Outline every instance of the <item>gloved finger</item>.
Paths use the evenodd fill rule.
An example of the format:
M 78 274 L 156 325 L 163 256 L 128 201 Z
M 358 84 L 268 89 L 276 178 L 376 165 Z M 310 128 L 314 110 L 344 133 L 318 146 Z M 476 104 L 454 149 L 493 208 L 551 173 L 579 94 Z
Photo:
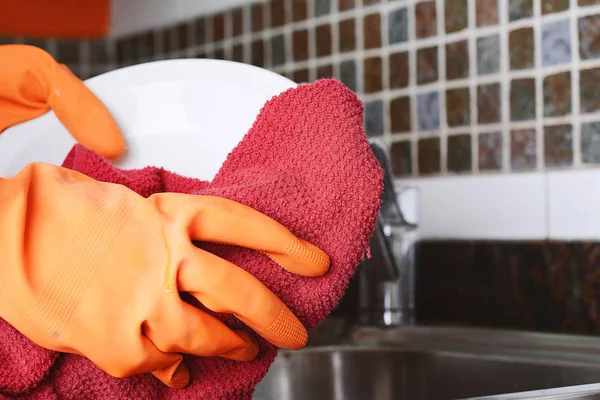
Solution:
M 198 299 L 203 305 L 214 311 L 233 314 L 267 340 L 280 348 L 293 349 L 299 349 L 305 346 L 307 339 L 307 330 L 282 301 L 257 279 L 249 273 L 233 264 L 209 252 L 199 249 L 193 248 L 186 254 L 187 258 L 180 266 L 177 279 L 178 290 L 188 292 Z
M 205 357 L 219 356 L 239 361 L 248 361 L 254 358 L 258 353 L 258 344 L 247 333 L 235 332 L 213 316 L 181 300 L 180 307 L 172 307 L 167 315 L 160 315 L 160 319 L 154 320 L 150 319 L 144 327 L 144 335 L 149 338 L 156 347 L 166 353 L 182 353 Z
M 179 359 L 171 364 L 151 372 L 158 380 L 169 387 L 177 389 L 185 388 L 189 383 L 190 379 L 190 375 L 188 367 L 185 364 L 183 360 L 183 356 L 179 355 Z
M 157 203 L 160 209 L 172 218 L 181 218 L 185 221 L 189 221 L 189 234 L 193 240 L 221 243 L 241 246 L 263 252 L 285 269 L 293 273 L 304 276 L 320 276 L 327 272 L 330 260 L 326 253 L 317 247 L 295 236 L 284 226 L 268 216 L 240 203 L 230 200 L 213 196 L 173 195 L 168 193 L 155 195 Z

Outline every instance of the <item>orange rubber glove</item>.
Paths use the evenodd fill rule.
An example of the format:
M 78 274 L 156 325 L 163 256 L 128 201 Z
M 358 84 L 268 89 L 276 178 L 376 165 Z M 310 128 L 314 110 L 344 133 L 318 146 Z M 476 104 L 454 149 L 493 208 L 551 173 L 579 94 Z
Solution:
M 282 302 L 253 276 L 234 265 L 194 246 L 191 240 L 234 244 L 262 251 L 287 270 L 306 276 L 319 276 L 327 271 L 330 259 L 319 249 L 293 236 L 287 229 L 265 215 L 235 202 L 219 198 L 166 193 L 145 199 L 121 185 L 98 182 L 80 173 L 43 163 L 31 163 L 14 177 L 0 181 L 0 316 L 37 344 L 49 349 L 83 355 L 112 376 L 122 377 L 149 372 L 169 386 L 179 388 L 188 384 L 189 373 L 179 353 L 223 357 L 240 361 L 254 359 L 258 351 L 257 344 L 247 332 L 234 332 L 217 319 L 181 300 L 178 292 L 189 292 L 211 310 L 233 314 L 279 348 L 299 349 L 305 345 L 307 334 L 303 326 Z M 124 150 L 123 138 L 107 109 L 80 81 L 43 51 L 30 46 L 8 45 L 0 47 L 0 129 L 34 118 L 52 109 L 77 140 L 107 157 L 119 156 Z
M 116 158 L 125 151 L 125 143 L 120 130 L 109 112 L 99 99 L 65 66 L 57 63 L 50 54 L 39 48 L 27 45 L 0 45 L 0 108 L 0 133 L 14 125 L 41 116 L 50 110 L 54 111 L 57 117 L 78 142 L 108 158 Z

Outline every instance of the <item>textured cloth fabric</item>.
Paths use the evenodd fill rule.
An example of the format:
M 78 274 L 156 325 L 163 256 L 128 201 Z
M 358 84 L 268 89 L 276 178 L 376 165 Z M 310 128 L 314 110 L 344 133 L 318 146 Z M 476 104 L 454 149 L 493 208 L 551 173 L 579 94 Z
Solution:
M 255 251 L 231 246 L 201 243 L 197 245 L 243 268 L 255 276 L 284 301 L 308 329 L 313 328 L 335 308 L 344 293 L 357 266 L 366 254 L 378 213 L 383 182 L 382 170 L 371 150 L 363 129 L 363 107 L 355 94 L 335 80 L 322 80 L 290 89 L 267 102 L 249 131 L 227 158 L 219 172 L 210 183 L 187 178 L 154 166 L 136 170 L 121 170 L 114 167 L 104 158 L 80 145 L 75 145 L 62 165 L 101 181 L 122 184 L 146 197 L 159 191 L 219 196 L 243 203 L 279 221 L 298 236 L 324 250 L 330 256 L 331 264 L 328 274 L 317 278 L 306 278 L 286 272 L 266 256 Z M 189 387 L 180 390 L 167 388 L 149 374 L 118 380 L 103 372 L 85 358 L 70 354 L 60 354 L 40 348 L 21 335 L 4 321 L 0 321 L 0 395 L 33 400 L 66 399 L 88 400 L 105 399 L 250 399 L 255 386 L 265 375 L 277 352 L 276 347 L 257 336 L 261 352 L 253 361 L 237 362 L 219 358 L 185 357 L 192 376 Z M 232 328 L 244 326 L 233 316 L 218 314 L 219 318 Z

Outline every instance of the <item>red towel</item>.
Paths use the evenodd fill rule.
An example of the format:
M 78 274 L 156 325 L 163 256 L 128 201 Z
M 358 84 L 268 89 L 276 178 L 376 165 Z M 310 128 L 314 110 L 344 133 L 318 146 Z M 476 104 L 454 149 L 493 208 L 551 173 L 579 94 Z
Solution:
M 300 237 L 320 247 L 331 257 L 331 269 L 324 277 L 305 278 L 286 272 L 265 256 L 251 250 L 221 245 L 200 245 L 205 248 L 249 271 L 279 296 L 309 329 L 325 318 L 338 304 L 356 268 L 364 256 L 376 221 L 383 177 L 381 168 L 371 151 L 362 126 L 364 112 L 357 96 L 336 80 L 322 80 L 291 89 L 267 102 L 250 130 L 229 156 L 211 183 L 183 177 L 155 167 L 127 171 L 116 169 L 100 156 L 79 145 L 73 148 L 63 165 L 101 181 L 120 183 L 145 196 L 159 192 L 174 192 L 221 196 L 250 206 L 278 220 Z M 149 374 L 125 379 L 117 379 L 107 375 L 85 358 L 69 354 L 60 354 L 40 348 L 23 337 L 5 322 L 0 320 L 0 393 L 26 399 L 73 399 L 82 400 L 113 399 L 250 399 L 255 386 L 265 375 L 276 354 L 275 346 L 259 338 L 260 354 L 254 361 L 236 362 L 219 358 L 187 357 L 193 379 L 187 389 L 177 390 L 167 388 Z M 241 322 L 228 315 L 217 315 L 230 326 L 242 326 Z

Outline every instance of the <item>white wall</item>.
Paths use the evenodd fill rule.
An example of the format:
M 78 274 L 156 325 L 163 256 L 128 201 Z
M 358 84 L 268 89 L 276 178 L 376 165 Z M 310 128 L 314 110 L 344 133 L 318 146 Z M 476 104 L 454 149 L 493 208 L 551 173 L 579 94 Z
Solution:
M 174 23 L 183 20 L 192 18 L 200 15 L 213 13 L 218 11 L 228 9 L 243 4 L 252 2 L 252 0 L 111 0 L 111 36 L 119 36 Z

